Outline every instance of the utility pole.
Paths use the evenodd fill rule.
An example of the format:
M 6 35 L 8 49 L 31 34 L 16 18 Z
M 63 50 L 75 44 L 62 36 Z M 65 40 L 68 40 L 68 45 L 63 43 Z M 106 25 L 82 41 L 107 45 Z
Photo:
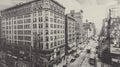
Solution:
M 67 26 L 68 21 L 67 18 L 68 16 L 66 14 L 65 18 L 65 22 L 66 20 L 65 25 L 65 32 L 66 30 L 65 35 L 65 55 L 66 65 L 64 66 L 68 67 L 68 27 L 67 29 L 68 25 Z
M 108 27 L 107 33 L 108 45 L 108 50 L 109 52 L 108 53 L 110 61 L 109 61 L 111 65 L 111 60 L 110 47 L 110 31 L 111 19 L 111 9 L 109 9 L 109 14 Z
M 87 42 L 86 40 L 88 46 L 88 25 L 87 24 L 88 20 L 86 20 L 87 30 L 87 40 L 86 38 Z

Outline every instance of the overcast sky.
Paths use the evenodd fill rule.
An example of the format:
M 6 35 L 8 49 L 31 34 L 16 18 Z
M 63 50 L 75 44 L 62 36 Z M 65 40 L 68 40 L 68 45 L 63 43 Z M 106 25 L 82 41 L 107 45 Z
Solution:
M 75 10 L 76 12 L 81 10 L 81 9 L 85 12 L 83 13 L 84 21 L 87 19 L 90 21 L 95 23 L 98 31 L 100 31 L 102 23 L 102 20 L 105 16 L 106 18 L 106 12 L 108 7 L 112 5 L 116 4 L 117 0 L 55 0 L 57 1 L 61 4 L 66 7 L 66 13 L 70 12 L 70 10 Z M 28 0 L 0 0 L 1 1 L 0 4 L 0 9 L 3 9 L 9 7 L 18 3 L 21 2 L 30 1 Z

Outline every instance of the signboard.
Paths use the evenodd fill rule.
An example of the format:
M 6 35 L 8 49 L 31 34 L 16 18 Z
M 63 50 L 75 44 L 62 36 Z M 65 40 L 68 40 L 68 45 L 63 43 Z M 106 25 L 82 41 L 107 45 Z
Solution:
M 110 44 L 110 52 L 113 54 L 120 54 L 120 26 L 119 28 L 120 24 L 119 26 L 118 21 L 114 21 L 112 24 L 114 25 L 111 30 L 111 34 L 110 35 L 111 38 L 110 41 L 111 39 Z
M 112 58 L 112 62 L 120 63 L 120 60 L 115 58 Z
M 120 45 L 119 40 L 115 39 L 112 39 L 112 42 L 110 46 L 110 52 L 114 54 L 120 54 Z

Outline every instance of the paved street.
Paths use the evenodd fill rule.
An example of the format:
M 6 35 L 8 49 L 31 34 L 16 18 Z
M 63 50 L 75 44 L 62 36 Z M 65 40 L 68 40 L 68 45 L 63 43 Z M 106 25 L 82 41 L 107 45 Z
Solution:
M 87 53 L 86 50 L 86 49 L 90 47 L 92 49 L 96 49 L 94 48 L 98 45 L 96 41 L 90 40 L 91 41 L 87 44 L 89 45 L 85 44 L 84 43 L 85 47 L 80 53 L 79 57 L 78 58 L 77 57 L 75 61 L 68 64 L 68 67 L 95 67 L 95 65 L 93 65 L 89 64 L 88 60 L 89 62 L 89 57 L 92 52 L 91 53 Z M 97 63 L 96 67 L 108 67 L 110 66 L 104 63 L 100 62 L 100 61 L 97 57 L 96 62 L 97 62 L 96 65 Z M 54 67 L 63 67 L 61 66 L 65 65 L 65 61 L 65 60 L 61 62 L 63 63 L 61 63 Z M 92 50 L 91 49 L 91 51 L 92 51 Z
M 88 53 L 86 53 L 86 49 L 89 47 L 93 47 L 97 46 L 93 44 L 98 44 L 92 40 L 89 40 L 91 41 L 87 44 L 89 45 L 85 44 L 86 45 L 84 49 L 80 54 L 79 58 L 76 59 L 76 61 L 70 64 L 70 67 L 94 67 L 94 65 L 90 65 L 88 61 L 89 59 L 90 54 Z

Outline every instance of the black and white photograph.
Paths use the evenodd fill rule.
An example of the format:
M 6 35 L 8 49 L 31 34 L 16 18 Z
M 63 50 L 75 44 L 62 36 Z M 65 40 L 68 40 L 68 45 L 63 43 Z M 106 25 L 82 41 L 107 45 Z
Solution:
M 0 67 L 120 67 L 120 0 L 0 0 Z

